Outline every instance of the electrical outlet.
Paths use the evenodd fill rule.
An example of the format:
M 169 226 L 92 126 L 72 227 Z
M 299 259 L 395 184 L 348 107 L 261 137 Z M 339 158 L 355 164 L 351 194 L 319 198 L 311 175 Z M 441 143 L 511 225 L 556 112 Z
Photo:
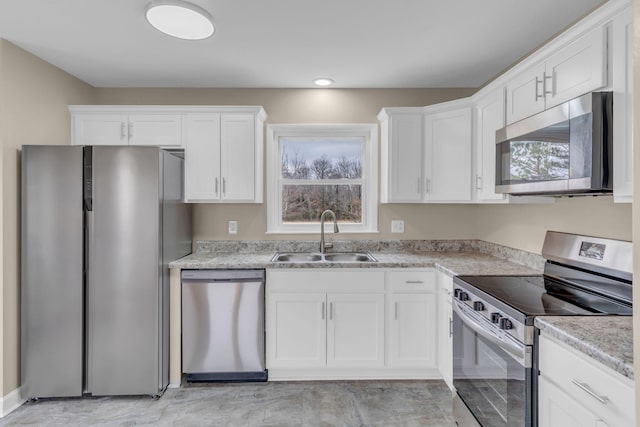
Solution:
M 394 233 L 404 233 L 404 224 L 405 226 L 404 220 L 392 220 L 391 223 L 391 232 Z
M 238 222 L 236 221 L 229 221 L 228 224 L 228 233 L 231 234 L 237 234 L 238 230 Z

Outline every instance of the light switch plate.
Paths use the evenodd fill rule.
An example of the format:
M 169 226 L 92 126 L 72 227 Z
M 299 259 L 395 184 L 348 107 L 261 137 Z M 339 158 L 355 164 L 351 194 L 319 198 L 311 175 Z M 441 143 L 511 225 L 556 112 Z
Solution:
M 228 224 L 228 233 L 231 234 L 237 234 L 238 230 L 238 222 L 236 221 L 229 221 Z
M 391 225 L 391 232 L 394 233 L 404 233 L 404 220 L 392 220 Z

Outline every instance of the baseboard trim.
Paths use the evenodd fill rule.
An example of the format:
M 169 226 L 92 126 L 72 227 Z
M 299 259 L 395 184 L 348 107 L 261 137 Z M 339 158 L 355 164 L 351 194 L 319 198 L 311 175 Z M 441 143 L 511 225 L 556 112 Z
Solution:
M 6 416 L 22 405 L 27 400 L 22 397 L 21 387 L 19 387 L 6 395 L 0 399 L 0 419 Z

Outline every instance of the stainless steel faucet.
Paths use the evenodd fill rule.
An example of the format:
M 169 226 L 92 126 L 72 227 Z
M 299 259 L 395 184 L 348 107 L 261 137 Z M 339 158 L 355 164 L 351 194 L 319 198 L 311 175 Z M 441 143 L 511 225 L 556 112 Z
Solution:
M 331 210 L 326 210 L 321 214 L 320 221 L 321 226 L 320 237 L 320 253 L 324 254 L 327 248 L 332 248 L 334 243 L 325 243 L 324 224 L 325 220 L 325 216 L 329 215 L 333 217 L 334 227 L 334 233 L 338 233 L 339 230 L 335 213 Z

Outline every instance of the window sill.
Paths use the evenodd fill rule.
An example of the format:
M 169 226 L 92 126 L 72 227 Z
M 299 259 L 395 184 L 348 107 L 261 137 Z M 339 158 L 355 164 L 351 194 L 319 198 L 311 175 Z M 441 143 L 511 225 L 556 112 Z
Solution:
M 315 230 L 272 230 L 266 231 L 266 235 L 285 234 L 315 234 L 319 236 L 320 232 L 319 228 Z M 342 230 L 338 233 L 331 233 L 325 232 L 326 237 L 343 234 L 380 234 L 379 230 L 375 229 L 371 230 L 366 230 Z

